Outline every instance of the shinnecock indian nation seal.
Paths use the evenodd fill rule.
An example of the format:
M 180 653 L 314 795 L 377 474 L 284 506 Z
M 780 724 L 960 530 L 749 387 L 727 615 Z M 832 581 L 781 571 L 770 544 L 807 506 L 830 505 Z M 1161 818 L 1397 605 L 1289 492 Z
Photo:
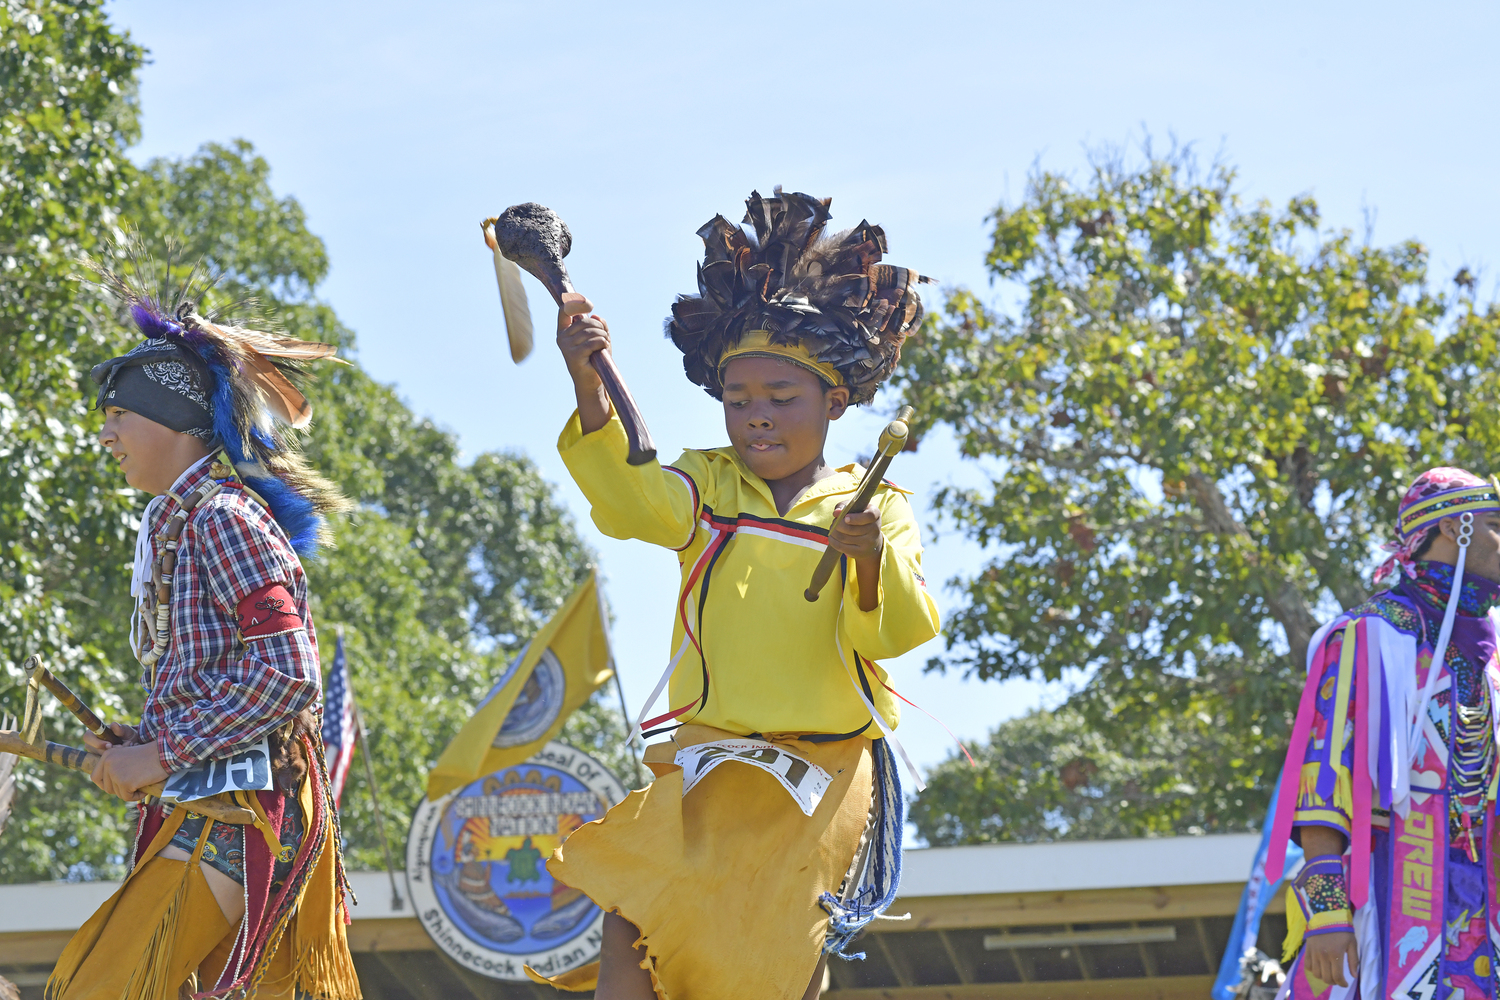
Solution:
M 597 818 L 627 795 L 623 784 L 594 757 L 554 740 L 523 763 L 500 769 L 417 808 L 407 842 L 407 889 L 421 923 L 441 951 L 471 970 L 501 980 L 528 982 L 523 965 L 548 976 L 597 960 L 601 948 L 603 913 L 585 894 L 553 881 L 544 864 L 553 851 L 575 829 Z

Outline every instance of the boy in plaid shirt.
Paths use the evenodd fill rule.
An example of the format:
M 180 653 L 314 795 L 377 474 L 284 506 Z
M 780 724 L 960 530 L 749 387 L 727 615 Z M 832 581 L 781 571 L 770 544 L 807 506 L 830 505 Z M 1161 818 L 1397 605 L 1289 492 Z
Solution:
M 136 602 L 131 635 L 147 697 L 139 726 L 111 725 L 118 744 L 87 734 L 88 746 L 100 755 L 92 780 L 109 793 L 140 803 L 143 788 L 171 778 L 182 804 L 142 803 L 130 874 L 121 888 L 73 937 L 48 983 L 48 997 L 165 1000 L 184 992 L 211 997 L 246 990 L 265 997 L 292 997 L 296 992 L 352 1000 L 360 995 L 344 932 L 344 883 L 335 810 L 329 796 L 317 723 L 321 674 L 299 549 L 311 551 L 322 513 L 342 503 L 335 490 L 305 466 L 271 421 L 305 426 L 311 409 L 270 358 L 327 356 L 333 348 L 226 326 L 202 317 L 187 293 L 173 314 L 111 273 L 103 272 L 106 286 L 124 300 L 146 338 L 138 347 L 93 369 L 105 420 L 100 437 L 131 486 L 153 495 L 140 525 L 131 589 Z M 255 819 L 246 825 L 217 821 L 191 811 L 192 781 L 218 789 L 228 774 L 244 779 L 217 796 Z

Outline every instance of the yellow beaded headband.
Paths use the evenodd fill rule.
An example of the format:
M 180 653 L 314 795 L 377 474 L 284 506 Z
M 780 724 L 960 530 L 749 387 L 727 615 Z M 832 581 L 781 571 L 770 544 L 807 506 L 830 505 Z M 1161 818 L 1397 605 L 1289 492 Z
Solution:
M 752 330 L 744 333 L 737 344 L 727 349 L 721 357 L 717 367 L 721 385 L 727 364 L 737 357 L 770 357 L 788 361 L 810 371 L 830 385 L 841 386 L 845 384 L 844 376 L 833 365 L 816 360 L 801 341 L 791 345 L 776 344 L 771 342 L 771 333 L 766 330 Z
M 1399 535 L 1404 539 L 1409 538 L 1445 517 L 1457 516 L 1467 512 L 1493 511 L 1500 510 L 1500 494 L 1493 483 L 1465 486 L 1440 492 L 1413 504 L 1400 512 L 1398 526 Z

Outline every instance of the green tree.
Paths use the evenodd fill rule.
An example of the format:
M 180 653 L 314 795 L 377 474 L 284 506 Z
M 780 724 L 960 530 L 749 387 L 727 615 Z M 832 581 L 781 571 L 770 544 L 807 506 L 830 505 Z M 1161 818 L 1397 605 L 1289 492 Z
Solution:
M 110 27 L 99 3 L 7 2 L 0 4 L 0 659 L 7 669 L 0 687 L 12 685 L 22 659 L 39 651 L 85 695 L 112 713 L 120 712 L 127 673 L 115 667 L 124 618 L 104 608 L 130 558 L 136 503 L 94 445 L 84 359 L 110 355 L 122 343 L 101 303 L 78 292 L 73 261 L 114 224 L 134 173 L 124 151 L 137 136 L 134 76 L 144 52 Z M 53 877 L 120 858 L 130 842 L 123 812 L 69 776 L 24 763 L 17 769 L 18 795 L 0 859 L 0 878 Z M 7 707 L 19 713 L 17 700 L 6 696 Z
M 910 820 L 930 846 L 995 842 L 1024 842 L 1198 833 L 1224 829 L 1217 817 L 1234 811 L 1240 804 L 1230 800 L 1244 793 L 1233 787 L 1198 787 L 1184 777 L 1180 763 L 1183 756 L 1213 746 L 1213 732 L 1205 732 L 1201 721 L 1158 716 L 1149 730 L 1132 733 L 1128 742 L 1120 742 L 1118 733 L 1105 734 L 1077 709 L 1066 705 L 1054 712 L 1035 711 L 997 726 L 986 743 L 969 743 L 977 768 L 956 754 L 930 771 L 926 788 L 910 808 Z
M 158 159 L 138 169 L 124 156 L 135 132 L 134 76 L 144 52 L 110 27 L 99 3 L 39 3 L 0 6 L 0 268 L 0 661 L 0 701 L 19 711 L 18 666 L 37 651 L 111 717 L 134 718 L 140 707 L 139 670 L 126 644 L 129 562 L 144 497 L 127 488 L 93 441 L 99 428 L 86 371 L 92 363 L 126 349 L 136 338 L 102 298 L 76 279 L 78 255 L 98 251 L 101 236 L 134 229 L 156 253 L 203 261 L 226 276 L 211 305 L 252 296 L 274 324 L 298 336 L 337 343 L 352 356 L 355 337 L 315 293 L 327 270 L 327 254 L 295 199 L 274 194 L 267 164 L 248 143 L 210 144 L 184 160 Z M 391 388 L 375 382 L 357 364 L 324 371 L 310 389 L 316 412 L 307 452 L 359 505 L 353 517 L 335 526 L 337 545 L 307 564 L 326 667 L 338 625 L 342 624 L 389 826 L 400 841 L 428 769 L 504 663 L 581 581 L 592 558 L 532 464 L 519 454 L 487 453 L 464 466 L 453 435 L 412 414 Z M 16 807 L 0 857 L 0 881 L 118 875 L 132 833 L 125 808 L 76 776 L 23 762 Z M 383 865 L 360 768 L 344 793 L 344 826 L 353 866 Z M 596 701 L 568 722 L 567 734 L 586 748 L 617 747 L 626 732 L 619 716 Z M 54 737 L 76 743 L 77 725 L 53 711 Z
M 985 678 L 1056 677 L 1075 667 L 1087 678 L 1069 704 L 1115 747 L 1174 723 L 1183 730 L 1178 772 L 1214 809 L 1185 824 L 1218 831 L 1256 825 L 1280 762 L 1308 645 L 1320 617 L 1363 599 L 1375 546 L 1386 538 L 1401 490 L 1426 465 L 1457 464 L 1487 472 L 1500 429 L 1477 416 L 1494 407 L 1500 310 L 1430 282 L 1425 248 L 1414 240 L 1383 248 L 1319 228 L 1316 204 L 1300 196 L 1281 209 L 1241 201 L 1227 167 L 1199 173 L 1189 155 L 1178 153 L 1129 167 L 1118 158 L 1101 159 L 1081 187 L 1054 173 L 1036 173 L 1020 205 L 997 208 L 987 268 L 1017 298 L 1015 309 L 988 308 L 970 291 L 956 290 L 904 355 L 898 380 L 921 426 L 948 425 L 966 456 L 997 470 L 988 488 L 939 492 L 938 510 L 995 556 L 976 576 L 955 582 L 965 599 L 948 623 L 948 655 L 931 666 Z

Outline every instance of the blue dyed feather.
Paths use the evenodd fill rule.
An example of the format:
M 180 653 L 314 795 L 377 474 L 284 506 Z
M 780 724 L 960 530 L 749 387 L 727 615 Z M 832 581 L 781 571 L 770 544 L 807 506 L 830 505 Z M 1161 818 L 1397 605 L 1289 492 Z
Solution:
M 323 520 L 311 501 L 275 477 L 247 476 L 241 474 L 242 480 L 266 502 L 273 517 L 300 558 L 309 559 L 315 557 L 318 547 L 318 536 Z M 215 434 L 234 466 L 259 463 L 259 457 L 252 453 L 247 454 L 246 443 L 234 418 L 235 411 L 230 371 L 215 349 L 201 351 L 215 382 L 213 405 Z M 252 435 L 272 452 L 276 450 L 275 444 L 258 428 L 252 427 Z
M 317 555 L 318 535 L 323 520 L 310 501 L 279 480 L 273 477 L 242 476 L 243 482 L 266 501 L 275 519 L 299 557 L 310 559 Z
M 161 339 L 171 337 L 181 338 L 184 331 L 183 326 L 163 312 L 154 300 L 145 299 L 131 304 L 130 313 L 135 324 L 145 336 L 151 339 Z

